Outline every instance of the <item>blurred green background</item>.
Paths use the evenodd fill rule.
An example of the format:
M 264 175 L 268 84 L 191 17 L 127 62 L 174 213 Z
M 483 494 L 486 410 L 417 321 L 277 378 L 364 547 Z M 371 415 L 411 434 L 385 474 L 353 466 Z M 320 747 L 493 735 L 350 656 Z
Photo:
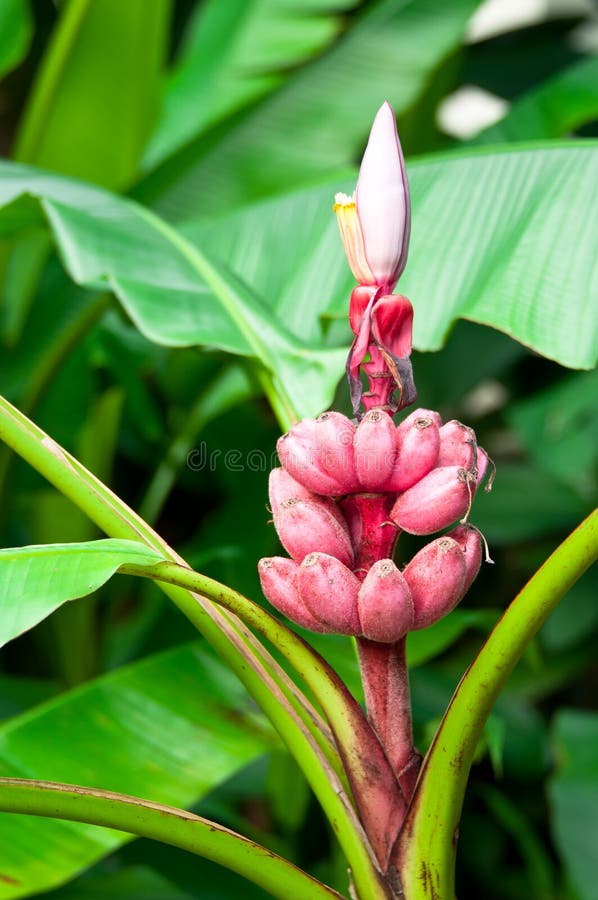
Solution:
M 339 312 L 349 284 L 339 240 L 334 261 L 325 256 L 298 204 L 263 262 L 251 268 L 270 214 L 291 192 L 316 186 L 358 164 L 375 110 L 385 98 L 394 105 L 407 162 L 421 155 L 485 145 L 598 137 L 598 15 L 592 2 L 436 0 L 176 0 L 73 0 L 66 2 L 2 0 L 0 11 L 0 146 L 5 157 L 104 186 L 149 206 L 270 298 L 284 293 L 288 328 L 300 331 L 302 315 L 291 289 L 303 272 L 292 263 L 295 241 L 320 264 L 308 285 L 319 313 L 319 340 L 328 348 L 348 345 L 349 331 Z M 3 231 L 0 252 L 2 282 L 0 391 L 103 478 L 198 569 L 260 600 L 256 561 L 279 547 L 266 508 L 268 472 L 280 430 L 249 357 L 232 357 L 207 340 L 205 348 L 159 346 L 139 331 L 110 294 L 73 285 L 41 224 L 33 221 L 15 237 Z M 0 652 L 0 773 L 56 778 L 136 793 L 166 779 L 172 798 L 261 841 L 344 891 L 346 867 L 301 775 L 245 696 L 209 652 L 195 647 L 196 633 L 153 587 L 120 577 L 87 602 L 72 604 Z M 543 560 L 596 502 L 598 471 L 597 372 L 566 369 L 496 330 L 461 319 L 450 330 L 443 350 L 413 354 L 420 404 L 471 424 L 499 470 L 493 493 L 477 497 L 472 518 L 489 542 L 495 566 L 485 566 L 462 606 L 437 626 L 415 636 L 410 647 L 415 726 L 423 750 L 454 688 L 499 613 Z M 598 862 L 597 574 L 591 570 L 574 588 L 531 645 L 490 719 L 468 791 L 459 842 L 457 895 L 490 900 L 595 900 Z M 171 900 L 266 896 L 222 869 L 142 840 L 118 847 L 89 828 L 56 828 L 40 820 L 22 830 L 24 887 L 0 883 L 0 898 L 41 894 L 58 900 L 104 898 Z M 100 533 L 24 464 L 0 447 L 0 545 L 92 539 Z M 356 691 L 356 667 L 349 643 L 331 638 L 316 643 Z M 15 843 L 14 818 L 0 815 L 0 849 Z M 399 554 L 407 559 L 418 543 L 405 536 Z M 346 388 L 340 384 L 335 405 L 348 412 Z

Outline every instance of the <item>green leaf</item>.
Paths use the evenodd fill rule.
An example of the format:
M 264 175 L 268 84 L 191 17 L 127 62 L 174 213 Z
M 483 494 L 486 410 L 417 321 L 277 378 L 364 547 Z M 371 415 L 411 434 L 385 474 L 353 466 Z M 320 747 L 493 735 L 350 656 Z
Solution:
M 489 494 L 479 493 L 473 507 L 472 520 L 482 531 L 491 545 L 508 545 L 546 535 L 562 533 L 563 529 L 571 527 L 591 509 L 591 503 L 584 502 L 575 491 L 555 477 L 529 465 L 509 463 L 503 463 L 498 470 L 493 490 Z M 534 496 L 534 504 L 529 503 L 530 496 Z
M 181 469 L 187 461 L 189 452 L 194 448 L 199 435 L 210 421 L 222 415 L 229 410 L 254 397 L 258 392 L 258 387 L 248 376 L 247 372 L 240 366 L 232 364 L 223 369 L 219 369 L 191 406 L 186 406 L 184 415 L 179 427 L 170 438 L 168 448 L 156 468 L 139 506 L 139 514 L 150 523 L 156 522 Z
M 186 891 L 171 883 L 160 874 L 145 866 L 131 866 L 112 872 L 98 872 L 81 877 L 71 884 L 45 895 L 46 900 L 105 900 L 108 896 L 112 900 L 193 900 L 193 896 Z
M 336 190 L 353 189 L 343 176 L 338 180 L 326 182 L 319 186 L 294 190 L 271 199 L 258 202 L 212 220 L 198 219 L 187 221 L 179 227 L 182 233 L 215 259 L 226 260 L 231 269 L 274 307 L 279 317 L 292 332 L 311 342 L 320 342 L 322 333 L 320 318 L 332 296 L 340 315 L 346 315 L 349 295 L 354 282 L 343 251 L 332 206 Z M 347 345 L 351 333 L 347 323 Z
M 414 339 L 417 348 L 431 350 L 440 347 L 457 315 L 498 329 L 545 356 L 572 367 L 591 368 L 598 358 L 598 322 L 591 302 L 598 289 L 598 272 L 593 264 L 594 254 L 591 244 L 598 227 L 598 209 L 586 187 L 598 178 L 598 141 L 582 141 L 508 149 L 501 152 L 475 151 L 430 158 L 414 165 L 412 182 L 413 214 L 413 238 L 407 270 L 399 288 L 413 299 L 416 311 Z
M 34 162 L 47 168 L 82 177 L 110 187 L 122 186 L 132 179 L 157 111 L 159 79 L 166 41 L 171 0 L 154 0 L 149 4 L 141 0 L 102 0 L 101 4 L 86 0 L 71 0 L 63 6 L 59 20 L 37 74 L 16 142 L 14 157 L 23 162 Z
M 306 819 L 311 795 L 307 782 L 298 775 L 295 765 L 287 753 L 281 751 L 272 753 L 269 762 L 267 780 L 267 796 L 272 816 L 277 823 L 283 826 L 285 831 L 299 831 Z
M 87 178 L 100 184 L 115 188 L 128 184 L 136 173 L 142 150 L 152 127 L 158 104 L 159 76 L 166 45 L 171 0 L 156 0 L 149 5 L 141 0 L 103 0 L 102 4 L 88 0 L 71 0 L 62 4 L 61 13 L 42 60 L 22 115 L 12 155 L 21 162 L 35 163 L 56 171 Z M 48 252 L 47 237 L 34 232 L 15 241 L 5 259 L 0 255 L 0 280 L 4 282 L 5 311 L 3 329 L 8 342 L 17 342 Z
M 233 674 L 203 646 L 190 643 L 118 670 L 6 723 L 0 730 L 0 775 L 76 782 L 144 797 L 160 803 L 184 806 L 192 804 L 272 745 L 274 739 Z M 120 832 L 71 823 L 3 813 L 0 817 L 0 845 L 2 849 L 2 876 L 0 890 L 2 900 L 49 889 L 64 882 L 129 839 Z
M 590 57 L 564 69 L 515 101 L 505 117 L 476 136 L 472 144 L 491 144 L 504 142 L 563 137 L 572 131 L 595 119 L 598 115 L 598 57 Z
M 455 323 L 443 348 L 435 353 L 414 353 L 412 357 L 419 395 L 430 409 L 441 409 L 449 406 L 454 410 L 467 410 L 467 416 L 471 416 L 470 397 L 477 398 L 480 382 L 501 382 L 527 354 L 525 348 L 504 333 L 461 319 Z M 503 399 L 496 393 L 494 403 L 506 406 L 509 400 L 505 392 Z M 447 371 L 452 374 L 447 380 Z
M 455 0 L 447 5 L 434 0 L 383 0 L 370 5 L 327 54 L 297 72 L 284 87 L 218 133 L 185 148 L 151 176 L 139 190 L 138 196 L 151 200 L 168 219 L 183 220 L 198 212 L 213 213 L 321 176 L 322 172 L 355 162 L 364 145 L 374 114 L 385 98 L 390 101 L 399 115 L 416 102 L 438 64 L 460 44 L 469 18 L 478 0 Z
M 557 770 L 549 783 L 548 794 L 552 810 L 551 823 L 555 841 L 577 895 L 582 900 L 593 900 L 596 893 L 596 872 L 598 868 L 598 844 L 596 837 L 598 830 L 598 758 L 595 751 L 598 741 L 598 714 L 589 711 L 563 710 L 555 718 L 553 732 L 554 749 L 557 755 Z
M 23 331 L 24 324 L 31 310 L 35 296 L 35 292 L 43 273 L 44 266 L 47 262 L 50 248 L 50 243 L 47 233 L 42 227 L 26 233 L 14 241 L 12 245 L 3 245 L 0 262 L 3 285 L 3 317 L 1 326 L 4 343 L 10 347 L 18 343 Z
M 562 380 L 549 388 L 510 406 L 507 410 L 507 419 L 516 431 L 519 438 L 534 461 L 542 470 L 574 488 L 578 493 L 592 501 L 598 485 L 598 474 L 596 466 L 598 459 L 598 411 L 595 398 L 598 394 L 598 371 L 588 373 L 579 373 Z
M 0 609 L 0 646 L 35 626 L 65 602 L 88 595 L 96 590 L 126 564 L 153 565 L 164 559 L 159 553 L 135 541 L 107 539 L 83 543 L 42 545 L 0 550 L 0 591 L 2 598 Z
M 502 770 L 507 781 L 532 784 L 540 782 L 549 770 L 551 763 L 549 752 L 547 728 L 544 716 L 533 701 L 516 694 L 517 672 L 524 673 L 523 664 L 514 673 L 506 689 L 498 699 L 495 710 L 490 716 L 500 720 L 504 736 L 504 745 L 502 749 Z M 557 607 L 567 609 L 569 602 L 571 591 L 565 604 Z M 527 676 L 532 680 L 534 675 Z
M 0 679 L 0 720 L 7 719 L 18 714 L 48 699 L 58 692 L 58 685 L 49 679 L 43 679 L 1 674 Z
M 111 377 L 123 389 L 125 396 L 125 417 L 138 435 L 143 438 L 144 455 L 149 445 L 153 446 L 162 439 L 164 427 L 164 414 L 158 394 L 149 387 L 147 374 L 162 367 L 168 355 L 164 350 L 159 351 L 114 309 L 104 315 L 94 336 L 93 342 L 95 359 L 109 372 Z
M 149 144 L 144 159 L 144 169 L 150 169 L 183 145 L 225 117 L 270 93 L 287 81 L 293 67 L 303 64 L 326 47 L 340 30 L 341 16 L 332 14 L 355 5 L 355 0 L 230 0 L 223 4 L 217 0 L 209 0 L 197 5 L 192 19 L 186 30 L 183 46 L 167 79 L 159 124 Z
M 549 653 L 557 655 L 562 659 L 567 651 L 572 651 L 581 657 L 580 649 L 585 645 L 591 652 L 598 628 L 598 605 L 595 600 L 598 595 L 598 570 L 592 569 L 570 590 L 566 604 L 558 607 L 543 628 L 540 634 L 542 645 Z
M 101 640 L 97 626 L 99 596 L 82 603 L 67 603 L 54 613 L 51 621 L 36 637 L 37 644 L 55 675 L 68 686 L 73 686 L 98 674 L 99 653 Z M 70 435 L 77 457 L 100 477 L 111 480 L 116 441 L 121 420 L 123 393 L 119 388 L 112 387 L 88 401 L 75 424 L 71 425 Z M 27 539 L 31 544 L 82 543 L 100 537 L 95 526 L 79 509 L 56 491 L 45 489 L 27 497 L 35 512 Z M 58 417 L 63 418 L 65 406 L 73 415 L 78 404 L 72 402 L 66 386 L 58 390 L 59 406 Z M 77 548 L 73 547 L 72 562 L 60 555 L 56 569 L 51 575 L 62 583 L 60 570 L 66 566 L 77 565 Z M 61 377 L 67 372 L 78 354 L 74 354 L 62 369 Z M 87 546 L 83 543 L 82 550 L 86 554 L 93 549 L 94 545 Z M 84 380 L 75 376 L 70 381 L 77 384 Z M 101 553 L 98 562 L 102 565 L 105 559 Z M 91 576 L 95 575 L 89 558 Z M 72 651 L 73 645 L 79 649 L 75 655 Z
M 525 867 L 529 894 L 534 897 L 554 897 L 557 893 L 551 857 L 540 835 L 536 834 L 529 820 L 520 808 L 519 801 L 510 799 L 508 794 L 489 786 L 483 786 L 482 796 L 491 814 L 506 832 L 510 834 Z
M 427 628 L 409 633 L 407 640 L 407 659 L 410 667 L 419 666 L 439 655 L 447 649 L 463 634 L 469 629 L 473 628 L 488 632 L 498 618 L 498 614 L 490 610 L 465 610 L 457 609 L 434 624 Z
M 225 267 L 212 264 L 209 259 L 169 225 L 139 205 L 90 186 L 9 163 L 0 164 L 0 204 L 6 204 L 0 227 L 9 231 L 31 221 L 33 196 L 48 223 L 65 267 L 75 282 L 94 289 L 111 287 L 136 325 L 149 340 L 168 346 L 191 346 L 200 344 L 258 358 L 274 380 L 285 426 L 296 416 L 315 414 L 328 406 L 342 370 L 343 351 L 315 351 L 294 337 L 273 315 L 271 310 Z
M 4 0 L 0 5 L 0 78 L 17 66 L 22 60 L 28 49 L 32 34 L 32 23 L 28 0 Z
M 3 350 L 0 382 L 4 393 L 14 397 L 19 396 L 23 405 L 27 405 L 38 396 L 46 381 L 80 337 L 91 327 L 106 306 L 106 298 L 102 301 L 97 297 L 77 287 L 68 277 L 56 259 L 52 258 L 45 268 L 30 309 L 26 311 L 26 317 L 23 328 L 27 338 Z M 49 244 L 48 232 L 44 228 L 44 236 Z
M 180 234 L 139 206 L 67 180 L 34 174 L 29 170 L 5 164 L 0 167 L 0 199 L 6 204 L 0 226 L 12 230 L 35 214 L 30 197 L 11 203 L 24 191 L 39 194 L 68 271 L 77 282 L 94 288 L 111 284 L 139 329 L 150 339 L 171 346 L 202 344 L 258 358 L 278 377 L 282 392 L 299 415 L 313 414 L 328 406 L 341 370 L 343 351 L 311 350 L 289 332 L 294 329 L 313 342 L 320 331 L 317 319 L 324 297 L 332 296 L 329 313 L 345 315 L 351 281 L 329 205 L 335 190 L 350 184 L 337 181 L 254 207 L 233 217 L 229 231 L 224 219 L 212 228 L 193 226 L 190 231 L 209 251 L 197 250 Z M 598 325 L 589 301 L 595 289 L 589 244 L 597 212 L 584 185 L 594 180 L 598 161 L 595 141 L 496 152 L 474 151 L 420 161 L 410 168 L 415 222 L 409 265 L 400 287 L 413 299 L 416 309 L 415 342 L 419 349 L 438 349 L 458 315 L 496 327 L 543 354 L 566 365 L 588 367 L 597 359 Z M 217 252 L 231 255 L 227 261 L 274 304 L 284 326 L 272 314 L 272 310 L 223 265 L 210 261 L 221 235 L 229 234 Z M 284 252 L 288 239 L 293 239 L 294 253 Z

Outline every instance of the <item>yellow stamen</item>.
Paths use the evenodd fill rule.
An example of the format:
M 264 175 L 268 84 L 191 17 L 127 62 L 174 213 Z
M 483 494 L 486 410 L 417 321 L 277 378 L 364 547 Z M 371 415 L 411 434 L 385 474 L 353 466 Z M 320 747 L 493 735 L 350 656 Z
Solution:
M 366 259 L 363 236 L 354 198 L 342 193 L 336 193 L 333 209 L 336 215 L 345 252 L 351 269 L 355 277 L 360 284 L 375 284 L 375 278 Z

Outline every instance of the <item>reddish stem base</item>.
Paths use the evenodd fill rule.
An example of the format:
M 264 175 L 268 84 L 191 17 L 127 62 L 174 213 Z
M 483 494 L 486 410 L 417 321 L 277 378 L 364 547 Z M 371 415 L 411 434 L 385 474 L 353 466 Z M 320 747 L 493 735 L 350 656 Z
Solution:
M 357 644 L 368 715 L 372 725 L 379 737 L 398 779 L 407 804 L 410 800 L 414 790 L 422 758 L 413 746 L 411 711 L 408 675 L 405 654 L 405 639 L 391 645 L 374 642 L 358 637 Z

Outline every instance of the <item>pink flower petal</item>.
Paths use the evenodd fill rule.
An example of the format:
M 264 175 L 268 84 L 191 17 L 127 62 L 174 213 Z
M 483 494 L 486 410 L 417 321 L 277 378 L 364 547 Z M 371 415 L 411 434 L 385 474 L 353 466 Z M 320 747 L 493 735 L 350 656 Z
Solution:
M 386 101 L 376 115 L 362 162 L 356 192 L 356 205 L 362 231 L 367 262 L 378 284 L 391 291 L 403 270 L 406 263 L 410 229 L 410 200 L 404 162 L 393 111 Z

